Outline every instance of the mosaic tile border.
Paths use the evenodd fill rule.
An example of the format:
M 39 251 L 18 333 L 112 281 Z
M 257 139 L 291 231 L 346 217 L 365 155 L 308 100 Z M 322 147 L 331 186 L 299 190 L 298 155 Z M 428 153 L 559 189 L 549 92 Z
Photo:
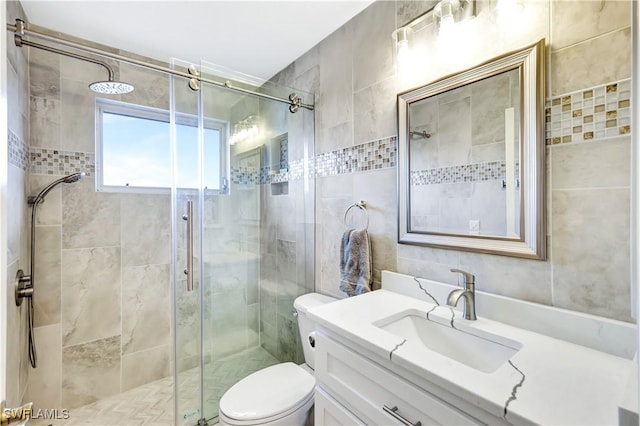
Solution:
M 315 176 L 320 177 L 386 168 L 391 167 L 395 167 L 397 155 L 397 135 L 354 146 L 318 154 L 315 163 Z
M 301 180 L 304 176 L 304 169 L 305 163 L 303 159 L 298 160 L 289 161 L 289 172 L 288 170 L 289 179 L 294 181 L 297 180 Z M 308 161 L 309 173 L 310 176 L 313 176 L 315 169 L 315 162 L 313 158 Z
M 269 167 L 261 173 L 261 184 L 277 183 L 301 180 L 304 176 L 304 159 L 290 161 L 288 164 L 288 170 L 283 172 L 275 173 L 270 173 Z M 314 164 L 313 158 L 310 161 L 309 176 L 313 176 L 314 170 L 313 164 Z
M 492 162 L 485 162 L 430 169 L 411 171 L 410 178 L 410 185 L 415 186 L 450 183 L 476 182 L 498 180 L 504 180 L 506 176 L 506 162 L 502 161 L 496 161 Z
M 319 176 L 327 176 L 386 168 L 395 167 L 397 154 L 397 136 L 392 136 L 350 147 L 322 153 L 308 160 L 308 173 L 310 177 Z M 39 148 L 31 148 L 29 151 L 30 173 L 37 174 L 63 175 L 76 172 L 83 171 L 89 176 L 95 175 L 95 155 L 91 153 Z M 244 185 L 278 183 L 303 179 L 305 172 L 305 162 L 302 158 L 288 162 L 288 171 L 280 173 L 271 173 L 270 168 L 253 169 L 241 167 L 232 167 L 230 173 L 231 183 Z
M 274 174 L 268 176 L 268 180 L 263 182 L 261 182 L 261 184 L 265 184 L 278 183 L 288 182 L 294 179 L 290 179 L 290 174 L 287 170 L 287 172 L 281 172 Z
M 240 167 L 231 167 L 230 174 L 231 184 L 240 184 L 244 185 L 257 184 L 261 183 L 260 180 L 260 175 L 257 169 L 252 168 Z
M 27 171 L 29 164 L 29 157 L 27 144 L 23 141 L 16 135 L 10 130 L 8 132 L 8 163 L 17 167 L 24 171 Z
M 385 138 L 367 142 L 356 146 L 339 149 L 319 154 L 308 160 L 307 168 L 309 177 L 321 177 L 386 168 L 396 166 L 397 148 L 397 136 L 392 136 Z M 232 167 L 231 174 L 231 182 L 237 184 L 266 184 L 293 181 L 303 179 L 305 174 L 305 163 L 303 159 L 289 161 L 287 172 L 272 173 L 269 167 L 261 168 L 259 172 L 255 170 L 250 171 Z
M 627 79 L 603 85 L 568 93 L 560 96 L 547 99 L 545 106 L 546 145 L 554 145 L 598 139 L 628 134 L 631 132 L 631 79 Z
M 29 149 L 30 169 L 30 174 L 65 175 L 78 172 L 85 172 L 87 177 L 95 175 L 95 157 L 94 153 L 67 151 L 33 147 Z

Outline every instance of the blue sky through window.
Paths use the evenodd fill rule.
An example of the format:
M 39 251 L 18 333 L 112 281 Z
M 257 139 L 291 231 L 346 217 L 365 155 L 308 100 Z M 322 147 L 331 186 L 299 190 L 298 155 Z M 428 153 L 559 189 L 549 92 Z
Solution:
M 103 186 L 122 186 L 156 188 L 171 188 L 171 168 L 170 125 L 167 121 L 102 111 L 102 150 Z M 198 168 L 197 127 L 185 124 L 177 124 L 177 185 L 181 188 L 200 188 L 198 177 Z M 211 189 L 220 189 L 220 129 L 205 127 L 203 154 L 204 187 Z

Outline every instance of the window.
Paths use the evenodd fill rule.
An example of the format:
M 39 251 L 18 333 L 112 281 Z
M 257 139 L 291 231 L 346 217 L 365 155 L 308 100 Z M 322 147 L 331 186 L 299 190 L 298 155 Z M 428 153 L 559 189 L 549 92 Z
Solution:
M 126 192 L 166 192 L 172 183 L 170 121 L 169 111 L 125 103 L 98 99 L 97 104 L 97 168 L 97 189 L 101 191 Z M 177 187 L 182 188 L 200 188 L 198 172 L 198 122 L 196 116 L 178 115 L 176 132 L 177 144 L 176 167 Z M 205 119 L 203 139 L 203 187 L 209 190 L 220 190 L 222 178 L 226 132 L 226 123 L 212 119 Z

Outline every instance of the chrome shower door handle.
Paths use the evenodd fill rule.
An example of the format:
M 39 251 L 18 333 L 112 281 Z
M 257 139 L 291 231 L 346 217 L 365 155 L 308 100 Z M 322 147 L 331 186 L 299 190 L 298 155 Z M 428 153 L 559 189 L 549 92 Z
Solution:
M 193 201 L 187 201 L 187 213 L 183 216 L 183 220 L 187 221 L 187 265 L 184 274 L 188 277 L 186 278 L 187 284 L 187 291 L 193 291 Z

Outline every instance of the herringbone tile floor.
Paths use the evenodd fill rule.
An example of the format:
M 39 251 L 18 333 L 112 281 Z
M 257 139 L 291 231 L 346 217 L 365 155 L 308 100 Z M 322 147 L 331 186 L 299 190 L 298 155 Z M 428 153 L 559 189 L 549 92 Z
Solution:
M 82 407 L 70 410 L 70 418 L 66 420 L 33 419 L 29 425 L 76 426 L 128 426 L 141 425 L 164 426 L 174 425 L 174 384 L 173 377 L 168 377 L 122 393 L 108 397 Z M 205 416 L 210 417 L 217 415 L 219 399 L 235 382 L 255 371 L 277 363 L 277 359 L 260 347 L 256 347 L 237 354 L 205 365 L 204 374 Z M 180 379 L 178 393 L 180 414 L 178 418 L 178 425 L 194 425 L 201 416 L 199 409 L 199 386 L 200 378 L 199 369 L 193 369 L 180 374 Z

